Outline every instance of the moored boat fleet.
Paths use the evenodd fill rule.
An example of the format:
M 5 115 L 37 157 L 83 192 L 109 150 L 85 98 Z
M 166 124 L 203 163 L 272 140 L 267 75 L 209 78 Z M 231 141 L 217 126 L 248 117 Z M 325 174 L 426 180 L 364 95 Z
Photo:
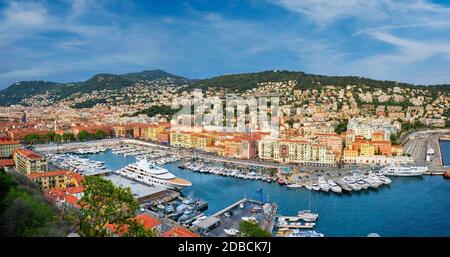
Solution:
M 326 178 L 321 176 L 315 181 L 311 181 L 300 183 L 292 183 L 296 186 L 290 186 L 293 184 L 287 184 L 287 187 L 291 188 L 295 188 L 304 187 L 309 190 L 314 191 L 333 192 L 339 194 L 344 192 L 348 192 L 365 190 L 370 188 L 375 189 L 383 185 L 389 185 L 392 181 L 387 177 L 381 174 L 375 173 L 370 173 L 368 174 L 359 174 L 349 175 L 337 178 Z
M 258 172 L 252 171 L 246 172 L 237 168 L 228 168 L 215 166 L 214 164 L 196 163 L 192 162 L 188 162 L 177 166 L 181 169 L 188 169 L 196 172 L 212 174 L 223 176 L 228 176 L 243 179 L 258 180 L 268 182 L 273 182 L 277 181 L 277 177 L 264 174 L 256 173 Z
M 134 156 L 138 160 L 142 160 L 144 159 L 149 160 L 153 160 L 156 164 L 161 165 L 178 161 L 181 159 L 178 155 L 172 154 L 167 153 L 167 152 L 152 148 L 137 146 L 118 146 L 120 147 L 113 148 L 112 151 L 115 154 L 126 156 Z
M 278 216 L 276 220 L 274 231 L 274 235 L 278 237 L 323 237 L 324 235 L 314 230 L 315 225 L 319 215 L 308 210 L 303 210 L 298 212 L 297 216 Z
M 76 172 L 82 175 L 93 175 L 109 173 L 112 171 L 107 169 L 104 161 L 99 161 L 93 160 L 68 153 L 64 154 L 58 154 L 46 153 L 46 157 L 50 162 L 59 167 L 71 171 Z

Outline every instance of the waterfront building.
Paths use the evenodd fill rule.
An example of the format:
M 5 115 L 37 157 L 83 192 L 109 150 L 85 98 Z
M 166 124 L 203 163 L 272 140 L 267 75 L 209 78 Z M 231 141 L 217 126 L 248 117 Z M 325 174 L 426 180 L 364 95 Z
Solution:
M 190 136 L 190 140 L 189 147 L 204 151 L 208 150 L 207 149 L 207 147 L 211 146 L 213 143 L 213 138 L 210 136 L 205 134 L 199 133 L 192 133 Z
M 39 172 L 27 174 L 27 177 L 32 181 L 39 185 L 42 190 L 48 190 L 57 188 L 80 187 L 82 182 L 83 178 L 82 176 L 74 172 L 61 170 L 62 171 L 57 171 Z
M 263 160 L 267 160 L 285 163 L 292 163 L 314 165 L 319 165 L 332 166 L 336 165 L 337 160 L 336 155 L 332 152 L 328 146 L 321 144 L 315 144 L 307 141 L 287 139 L 264 139 L 259 142 L 258 148 L 259 158 Z
M 390 141 L 384 140 L 375 141 L 373 140 L 366 140 L 361 136 L 357 136 L 353 142 L 344 149 L 343 154 L 343 159 L 344 163 L 371 164 L 376 164 L 407 163 L 411 163 L 412 159 L 409 157 L 403 156 L 403 150 L 401 146 L 393 146 Z
M 222 141 L 224 146 L 224 156 L 233 158 L 248 159 L 254 158 L 257 154 L 257 140 L 254 138 L 233 138 L 231 139 L 225 139 Z
M 191 146 L 191 138 L 192 132 L 172 131 L 170 133 L 170 145 L 175 147 L 179 147 L 190 148 Z
M 114 137 L 133 137 L 134 133 L 134 132 L 133 128 L 127 125 L 114 125 L 113 127 L 112 125 L 112 130 Z
M 15 163 L 15 167 L 17 171 L 25 174 L 45 172 L 48 170 L 48 163 L 46 159 L 41 155 L 30 150 L 24 149 L 19 149 L 15 151 L 14 150 L 13 157 Z
M 141 128 L 142 133 L 141 134 L 141 139 L 155 141 L 159 140 L 158 139 L 158 134 L 159 134 L 165 131 L 166 127 L 164 125 L 156 124 L 150 124 L 143 128 Z
M 6 139 L 4 138 L 0 138 L 0 158 L 4 158 L 11 157 L 13 153 L 13 151 L 17 150 L 20 148 L 20 144 L 19 141 L 15 140 Z
M 170 133 L 165 131 L 158 133 L 157 136 L 157 141 L 160 143 L 165 144 L 169 144 L 170 142 Z

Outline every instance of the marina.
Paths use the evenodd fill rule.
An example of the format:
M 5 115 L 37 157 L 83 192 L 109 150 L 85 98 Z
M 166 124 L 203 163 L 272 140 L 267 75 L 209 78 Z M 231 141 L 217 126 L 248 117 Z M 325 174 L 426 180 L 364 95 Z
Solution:
M 415 236 L 440 235 L 445 236 L 450 234 L 450 223 L 444 214 L 448 212 L 450 188 L 449 181 L 440 176 L 388 177 L 372 169 L 353 169 L 324 172 L 302 172 L 293 174 L 271 173 L 251 167 L 224 164 L 219 162 L 215 164 L 204 160 L 182 159 L 178 162 L 176 157 L 170 157 L 165 164 L 159 165 L 176 176 L 190 181 L 193 185 L 180 190 L 181 195 L 188 196 L 192 194 L 208 204 L 208 208 L 201 211 L 185 224 L 190 226 L 207 222 L 212 223 L 228 219 L 224 214 L 215 219 L 213 215 L 227 206 L 235 203 L 244 197 L 258 199 L 261 195 L 257 192 L 262 189 L 263 202 L 272 202 L 277 204 L 277 209 L 281 216 L 296 216 L 300 210 L 309 210 L 309 199 L 313 197 L 321 221 L 315 222 L 314 230 L 302 228 L 275 227 L 277 220 L 274 221 L 274 235 L 291 237 L 314 236 L 366 236 L 371 233 L 377 233 L 383 236 Z M 141 158 L 131 154 L 115 153 L 110 149 L 118 149 L 117 145 L 107 150 L 89 154 L 73 155 L 102 163 L 107 170 L 116 171 L 136 162 Z M 165 195 L 168 191 L 162 191 L 156 193 L 151 201 L 147 199 L 146 203 L 153 206 L 153 211 L 166 210 L 167 203 L 173 202 L 173 208 L 182 201 L 178 196 Z M 236 232 L 231 227 L 222 229 L 221 233 L 226 229 L 230 233 Z M 154 160 L 165 156 L 154 156 Z M 242 178 L 236 174 L 246 174 Z M 443 150 L 443 156 L 449 153 Z M 157 199 L 166 199 L 159 203 Z M 429 219 L 430 215 L 437 218 Z M 157 206 L 163 204 L 163 209 Z M 341 193 L 337 187 L 341 187 Z

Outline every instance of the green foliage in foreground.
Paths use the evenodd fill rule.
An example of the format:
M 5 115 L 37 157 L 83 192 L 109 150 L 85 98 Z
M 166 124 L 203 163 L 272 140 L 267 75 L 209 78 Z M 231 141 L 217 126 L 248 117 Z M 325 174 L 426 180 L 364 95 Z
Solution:
M 239 236 L 242 237 L 270 237 L 272 236 L 270 232 L 268 232 L 260 227 L 256 222 L 248 221 L 244 221 L 239 224 Z
M 0 171 L 0 236 L 10 237 L 27 236 L 63 236 L 66 234 L 58 226 L 57 212 L 42 196 L 38 187 L 21 174 L 9 174 L 4 171 Z
M 106 236 L 106 226 L 109 224 L 115 224 L 117 232 L 123 236 L 155 236 L 154 231 L 145 229 L 142 224 L 138 223 L 134 218 L 136 216 L 139 206 L 137 201 L 132 194 L 130 188 L 124 188 L 116 186 L 112 182 L 101 177 L 86 177 L 83 183 L 85 190 L 84 195 L 80 201 L 84 226 L 89 236 Z

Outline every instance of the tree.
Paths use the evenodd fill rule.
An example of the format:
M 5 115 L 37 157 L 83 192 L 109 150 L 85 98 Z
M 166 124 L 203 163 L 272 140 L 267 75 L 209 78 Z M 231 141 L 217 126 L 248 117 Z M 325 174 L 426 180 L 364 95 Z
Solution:
M 79 131 L 78 135 L 77 133 L 78 140 L 83 141 L 85 141 L 91 138 L 91 136 L 87 131 L 83 130 L 82 130 L 80 131 Z
M 139 207 L 137 200 L 133 196 L 130 188 L 117 187 L 110 181 L 100 177 L 86 177 L 83 183 L 85 190 L 84 194 L 80 201 L 83 221 L 99 235 L 105 231 L 107 225 L 111 223 L 116 225 L 116 231 L 122 231 L 125 226 L 131 227 L 131 232 L 135 228 L 133 222 L 129 220 L 135 216 Z
M 74 141 L 75 139 L 75 138 L 74 134 L 69 132 L 64 132 L 66 133 L 63 133 L 62 137 L 62 141 L 67 142 Z
M 239 236 L 244 237 L 272 237 L 271 233 L 261 228 L 256 222 L 248 221 L 244 221 L 239 224 Z
M 340 123 L 339 123 L 335 129 L 335 131 L 337 134 L 341 134 L 347 130 L 348 120 L 349 119 L 346 119 L 344 120 Z
M 62 140 L 62 135 L 58 134 L 55 133 L 54 138 L 53 136 L 53 141 L 56 142 L 61 142 Z
M 33 133 L 31 134 L 26 135 L 22 138 L 25 140 L 30 143 L 36 143 L 40 141 L 40 136 L 37 134 Z
M 106 137 L 107 136 L 106 132 L 105 132 L 102 130 L 97 130 L 94 135 L 95 138 L 98 139 L 102 139 Z
M 47 132 L 49 133 L 44 134 L 41 139 L 43 142 L 47 143 L 53 141 L 54 141 L 54 140 L 56 133 L 52 132 Z

